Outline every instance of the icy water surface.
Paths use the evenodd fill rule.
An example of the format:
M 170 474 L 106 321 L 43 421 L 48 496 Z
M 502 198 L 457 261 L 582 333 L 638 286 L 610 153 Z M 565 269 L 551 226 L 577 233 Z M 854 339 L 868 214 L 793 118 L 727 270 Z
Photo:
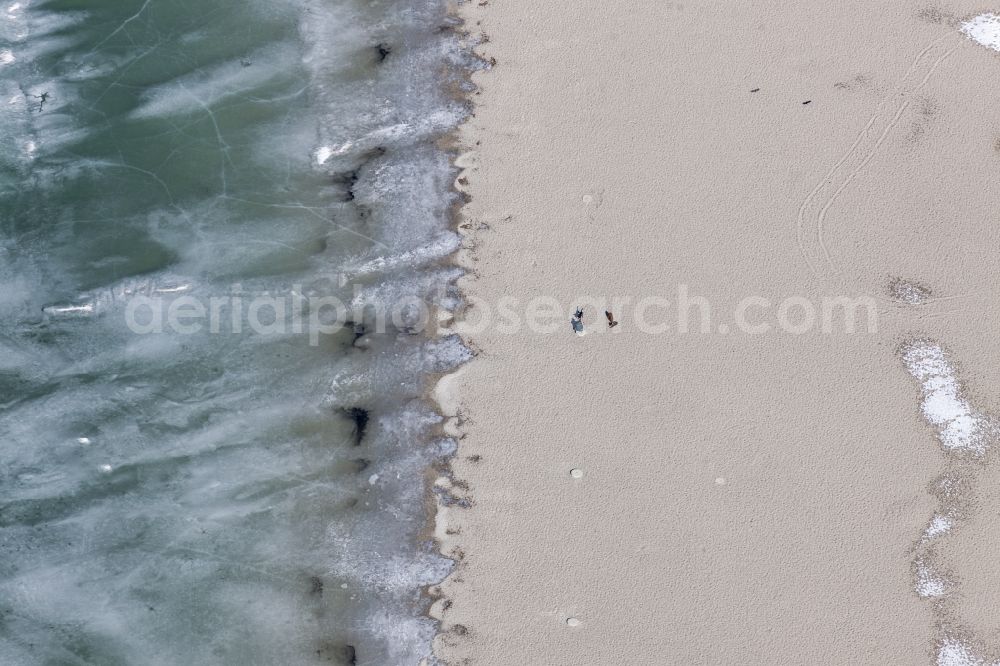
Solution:
M 422 616 L 421 586 L 442 578 L 451 567 L 424 540 L 427 466 L 452 449 L 437 433 L 439 417 L 421 400 L 426 374 L 453 367 L 468 354 L 457 341 L 419 336 L 406 318 L 374 333 L 369 311 L 339 332 L 311 338 L 286 326 L 256 332 L 231 313 L 260 296 L 336 297 L 356 305 L 383 306 L 409 294 L 451 308 L 456 271 L 440 261 L 458 246 L 448 221 L 453 171 L 434 141 L 461 120 L 466 109 L 443 92 L 469 63 L 437 0 L 113 0 L 25 0 L 0 4 L 0 522 L 0 664 L 410 664 L 427 655 L 434 626 Z M 186 333 L 168 327 L 140 333 L 127 325 L 138 297 L 167 308 L 176 300 L 223 302 L 221 324 Z

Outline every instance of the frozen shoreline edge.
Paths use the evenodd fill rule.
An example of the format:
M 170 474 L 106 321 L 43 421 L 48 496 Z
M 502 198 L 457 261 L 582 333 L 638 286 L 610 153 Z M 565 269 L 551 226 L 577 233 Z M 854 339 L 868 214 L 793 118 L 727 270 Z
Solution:
M 472 18 L 465 12 L 471 0 L 446 0 L 447 16 L 456 22 L 451 27 L 462 50 L 479 66 L 455 72 L 465 87 L 453 86 L 446 92 L 467 106 L 467 114 L 461 122 L 437 141 L 438 148 L 448 154 L 455 178 L 450 187 L 457 200 L 448 210 L 449 229 L 459 237 L 460 243 L 457 249 L 439 263 L 444 266 L 459 268 L 463 273 L 452 283 L 457 287 L 461 301 L 454 311 L 440 310 L 432 314 L 436 328 L 429 338 L 436 339 L 457 335 L 463 346 L 471 352 L 471 358 L 450 370 L 429 379 L 425 398 L 442 418 L 439 435 L 455 442 L 454 451 L 428 472 L 427 489 L 428 512 L 426 531 L 437 552 L 453 562 L 452 570 L 442 579 L 424 588 L 424 595 L 430 600 L 425 614 L 436 626 L 428 658 L 421 660 L 419 666 L 444 666 L 448 663 L 440 659 L 436 647 L 438 641 L 450 634 L 464 634 L 467 630 L 463 625 L 447 626 L 445 613 L 452 603 L 441 587 L 460 571 L 463 554 L 451 529 L 454 523 L 451 512 L 456 505 L 460 508 L 469 506 L 472 499 L 462 492 L 464 484 L 455 478 L 451 462 L 462 453 L 460 440 L 464 435 L 461 412 L 461 399 L 456 383 L 476 357 L 475 342 L 450 328 L 462 318 L 468 302 L 464 281 L 476 278 L 474 268 L 468 257 L 468 251 L 474 243 L 464 210 L 472 197 L 462 185 L 468 172 L 475 168 L 475 151 L 469 136 L 475 109 L 474 95 L 478 94 L 478 86 L 473 79 L 477 72 L 489 70 L 493 64 L 479 52 L 479 48 L 487 39 L 485 35 L 474 36 L 471 28 Z

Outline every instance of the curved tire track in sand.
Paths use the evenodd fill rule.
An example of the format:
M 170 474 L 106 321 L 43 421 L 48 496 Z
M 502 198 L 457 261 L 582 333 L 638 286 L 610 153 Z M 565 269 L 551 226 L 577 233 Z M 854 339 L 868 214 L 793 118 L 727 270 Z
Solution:
M 893 93 L 884 98 L 850 147 L 812 190 L 800 206 L 797 218 L 797 240 L 801 254 L 813 274 L 819 276 L 828 268 L 836 272 L 836 267 L 824 239 L 824 223 L 830 209 L 840 195 L 870 162 L 911 103 L 913 97 L 929 80 L 940 64 L 952 54 L 959 46 L 946 47 L 943 42 L 951 35 L 944 35 L 929 44 L 917 54 Z M 902 99 L 892 116 L 882 113 L 890 100 Z M 813 210 L 816 200 L 826 201 L 818 210 Z M 874 134 L 872 129 L 880 127 L 879 122 L 885 122 L 880 131 Z M 813 262 L 826 265 L 821 272 Z M 909 82 L 917 77 L 919 81 L 914 85 Z M 832 194 L 825 196 L 831 188 Z

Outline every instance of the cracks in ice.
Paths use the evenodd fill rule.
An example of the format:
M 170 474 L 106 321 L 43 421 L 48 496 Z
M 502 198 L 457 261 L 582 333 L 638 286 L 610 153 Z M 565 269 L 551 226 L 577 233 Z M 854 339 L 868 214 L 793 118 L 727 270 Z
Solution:
M 302 210 L 306 212 L 327 224 L 331 224 L 341 230 L 371 242 L 384 249 L 391 251 L 391 248 L 385 244 L 369 236 L 344 225 L 340 224 L 318 211 L 328 212 L 326 208 L 321 207 L 309 206 L 299 203 L 286 203 L 280 204 L 254 201 L 226 195 L 223 195 L 218 198 L 259 206 L 280 209 Z
M 91 109 L 96 111 L 95 106 L 114 88 L 118 86 L 131 67 L 153 52 L 159 49 L 162 44 L 162 41 L 144 51 L 140 54 L 121 66 L 118 75 L 112 82 L 108 84 L 102 92 L 97 96 L 92 104 Z
M 194 94 L 185 86 L 183 82 L 178 82 L 182 90 L 199 104 L 210 118 L 215 131 L 216 136 L 220 150 L 223 156 L 220 167 L 220 176 L 222 187 L 222 195 L 225 196 L 228 191 L 226 168 L 227 161 L 235 170 L 235 164 L 233 164 L 230 154 L 231 149 L 229 145 L 224 139 L 216 118 L 215 114 L 211 109 L 201 98 Z
M 91 49 L 90 54 L 95 53 L 102 46 L 122 31 L 125 30 L 129 23 L 139 18 L 150 4 L 152 0 L 146 0 L 140 8 L 135 14 L 125 20 L 112 32 L 98 43 Z

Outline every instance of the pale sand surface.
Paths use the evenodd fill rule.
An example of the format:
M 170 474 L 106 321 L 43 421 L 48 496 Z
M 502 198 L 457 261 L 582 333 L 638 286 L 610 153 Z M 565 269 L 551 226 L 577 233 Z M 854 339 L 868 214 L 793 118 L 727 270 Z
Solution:
M 452 664 L 929 664 L 946 629 L 988 651 L 1000 651 L 997 509 L 998 483 L 991 456 L 978 464 L 969 518 L 943 538 L 935 559 L 960 582 L 941 607 L 915 594 L 914 546 L 939 504 L 930 487 L 948 464 L 933 431 L 920 416 L 920 390 L 896 353 L 900 343 L 916 334 L 934 339 L 949 351 L 970 400 L 983 412 L 1000 406 L 996 250 L 1000 243 L 996 94 L 1000 56 L 962 37 L 953 21 L 984 8 L 968 2 L 932 6 L 920 3 L 668 2 L 491 2 L 464 6 L 468 27 L 491 38 L 479 51 L 498 65 L 477 77 L 476 114 L 464 130 L 468 227 L 466 260 L 475 273 L 462 283 L 471 298 L 555 296 L 566 309 L 556 334 L 485 332 L 469 337 L 479 354 L 449 385 L 464 437 L 453 470 L 473 508 L 448 510 L 444 551 L 463 556 L 455 574 L 442 586 L 440 656 Z M 643 334 L 622 311 L 620 327 L 609 332 L 592 306 L 584 316 L 590 335 L 574 337 L 567 319 L 579 296 L 675 298 L 680 283 L 712 302 L 715 323 L 726 321 L 741 298 L 872 294 L 879 299 L 878 334 Z M 886 287 L 893 276 L 930 286 L 936 299 L 920 307 L 892 303 Z M 829 186 L 815 189 L 839 162 Z

